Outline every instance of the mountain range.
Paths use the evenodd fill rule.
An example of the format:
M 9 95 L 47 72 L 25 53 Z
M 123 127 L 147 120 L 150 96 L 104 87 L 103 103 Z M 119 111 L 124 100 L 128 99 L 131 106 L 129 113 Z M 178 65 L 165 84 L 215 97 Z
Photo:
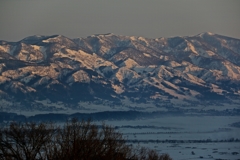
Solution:
M 50 108 L 54 110 L 65 108 L 83 107 L 82 104 L 90 103 L 95 105 L 124 106 L 132 104 L 136 105 L 141 104 L 150 104 L 156 108 L 166 107 L 191 106 L 203 106 L 214 105 L 218 107 L 225 105 L 239 106 L 240 90 L 240 39 L 228 37 L 208 32 L 196 35 L 180 37 L 160 38 L 153 39 L 141 37 L 116 35 L 111 33 L 94 35 L 84 38 L 79 38 L 71 39 L 61 35 L 45 36 L 38 36 L 38 35 L 27 37 L 17 42 L 0 41 L 0 97 L 1 102 L 0 109 L 5 110 L 17 108 L 32 109 L 41 109 L 46 110 Z

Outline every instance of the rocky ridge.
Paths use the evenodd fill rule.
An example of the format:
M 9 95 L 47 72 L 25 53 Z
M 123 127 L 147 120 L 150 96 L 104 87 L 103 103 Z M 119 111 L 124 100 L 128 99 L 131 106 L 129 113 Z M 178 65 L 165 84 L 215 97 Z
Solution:
M 0 41 L 0 94 L 2 103 L 0 107 L 5 108 L 23 106 L 36 109 L 39 103 L 45 101 L 49 104 L 56 103 L 55 109 L 62 105 L 66 108 L 70 106 L 81 106 L 82 102 L 91 102 L 102 103 L 109 102 L 106 104 L 121 106 L 127 101 L 134 104 L 141 103 L 150 103 L 157 107 L 186 105 L 191 106 L 213 104 L 225 104 L 229 105 L 233 104 L 238 105 L 240 96 L 240 40 L 233 38 L 207 32 L 193 36 L 149 39 L 143 37 L 115 35 L 111 33 L 107 34 L 92 35 L 86 38 L 81 38 L 71 39 L 61 35 L 45 36 L 31 36 L 23 39 L 17 42 Z

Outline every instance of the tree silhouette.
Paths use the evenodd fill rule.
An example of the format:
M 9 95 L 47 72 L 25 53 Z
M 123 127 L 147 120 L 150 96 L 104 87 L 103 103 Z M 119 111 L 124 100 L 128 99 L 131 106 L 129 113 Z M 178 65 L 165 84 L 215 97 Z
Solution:
M 121 133 L 118 132 L 113 128 L 105 124 L 98 126 L 89 121 L 79 121 L 74 119 L 66 122 L 65 125 L 60 127 L 55 124 L 49 123 L 40 123 L 38 124 L 33 122 L 19 123 L 11 123 L 8 127 L 0 129 L 0 159 L 3 160 L 69 160 L 67 159 L 76 160 L 87 160 L 91 159 L 98 160 L 124 160 L 129 159 L 136 160 L 140 159 L 143 160 L 168 160 L 172 159 L 166 154 L 160 156 L 156 151 L 144 148 L 138 149 L 128 146 Z

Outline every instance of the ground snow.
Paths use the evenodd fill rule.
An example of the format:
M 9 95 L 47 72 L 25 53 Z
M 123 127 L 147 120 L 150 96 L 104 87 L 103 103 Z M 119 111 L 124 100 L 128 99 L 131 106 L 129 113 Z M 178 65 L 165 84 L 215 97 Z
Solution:
M 228 125 L 239 121 L 239 117 L 237 116 L 171 116 L 163 116 L 158 118 L 148 119 L 129 120 L 115 121 L 111 120 L 105 122 L 113 127 L 116 126 L 120 127 L 118 130 L 122 133 L 127 140 L 141 140 L 145 142 L 133 143 L 133 145 L 137 145 L 144 146 L 149 148 L 156 149 L 160 153 L 167 153 L 174 159 L 184 160 L 189 159 L 208 159 L 212 160 L 219 159 L 223 159 L 234 160 L 239 158 L 239 153 L 238 155 L 234 155 L 231 153 L 240 151 L 240 142 L 227 142 L 195 143 L 172 143 L 168 142 L 162 143 L 157 143 L 156 140 L 180 140 L 184 141 L 191 140 L 205 140 L 209 139 L 214 140 L 225 140 L 230 138 L 239 139 L 240 128 L 235 128 Z M 135 128 L 128 128 L 123 126 L 131 126 Z
M 147 57 L 152 57 L 150 54 L 144 53 L 142 54 Z
M 128 58 L 128 59 L 124 61 L 125 66 L 130 69 L 131 68 L 138 66 L 138 63 L 132 59 L 130 58 Z

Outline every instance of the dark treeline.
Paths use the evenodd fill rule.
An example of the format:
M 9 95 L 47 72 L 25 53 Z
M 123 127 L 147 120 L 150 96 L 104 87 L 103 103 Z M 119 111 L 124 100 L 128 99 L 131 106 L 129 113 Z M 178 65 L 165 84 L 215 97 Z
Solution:
M 208 143 L 227 143 L 225 142 L 231 143 L 240 142 L 240 139 L 228 138 L 230 139 L 218 140 L 213 140 L 209 139 L 201 140 L 167 140 L 169 139 L 163 140 L 141 140 L 131 139 L 133 140 L 129 139 L 126 141 L 129 143 L 169 143 L 174 144 L 174 143 L 178 144 L 191 143 L 205 143 L 203 144 Z
M 233 109 L 231 110 L 227 109 L 222 111 L 212 110 L 197 110 L 191 109 L 189 110 L 185 110 L 167 111 L 163 112 L 163 111 L 148 112 L 129 110 L 131 111 L 108 111 L 92 113 L 83 113 L 65 114 L 55 113 L 41 114 L 37 114 L 33 116 L 27 117 L 23 115 L 19 115 L 15 113 L 4 112 L 0 112 L 0 123 L 4 121 L 46 121 L 63 122 L 67 120 L 72 118 L 85 119 L 85 120 L 90 119 L 99 121 L 108 120 L 133 120 L 141 118 L 156 118 L 162 116 L 184 116 L 182 115 L 194 116 L 196 112 L 198 116 L 200 113 L 205 116 L 239 116 L 240 114 L 240 109 Z
M 128 120 L 132 120 L 142 118 L 151 118 L 160 116 L 175 115 L 183 115 L 183 113 L 174 111 L 172 112 L 148 112 L 130 111 L 106 111 L 104 112 L 88 113 L 84 113 L 64 114 L 53 113 L 43 114 L 39 114 L 32 116 L 28 117 L 21 115 L 15 114 L 17 113 L 0 112 L 0 122 L 7 121 L 49 121 L 60 122 L 64 122 L 69 119 L 75 118 L 82 119 L 86 119 L 84 120 L 90 119 L 95 121 L 112 120 L 121 120 L 125 119 Z

